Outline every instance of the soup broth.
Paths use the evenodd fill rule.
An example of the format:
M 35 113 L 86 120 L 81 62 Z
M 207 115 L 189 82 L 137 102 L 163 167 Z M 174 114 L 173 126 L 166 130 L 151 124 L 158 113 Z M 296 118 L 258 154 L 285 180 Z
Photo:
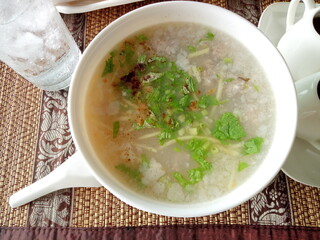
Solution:
M 236 40 L 224 33 L 201 25 L 188 23 L 169 23 L 147 28 L 128 37 L 111 51 L 97 69 L 86 97 L 86 126 L 94 149 L 108 171 L 112 173 L 127 187 L 153 198 L 177 202 L 196 202 L 209 200 L 225 194 L 243 182 L 254 170 L 265 156 L 272 141 L 275 117 L 275 105 L 272 93 L 265 74 L 258 62 L 249 51 Z

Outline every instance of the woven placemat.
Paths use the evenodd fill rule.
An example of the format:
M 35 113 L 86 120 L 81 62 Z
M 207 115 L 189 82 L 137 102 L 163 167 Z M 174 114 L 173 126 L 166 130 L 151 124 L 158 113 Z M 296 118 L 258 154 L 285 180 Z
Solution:
M 289 178 L 288 177 L 289 181 L 290 191 L 292 210 L 294 222 L 293 224 L 299 226 L 315 226 L 320 227 L 320 189 L 318 188 L 307 186 L 303 184 L 297 182 Z
M 105 27 L 110 23 L 119 17 L 139 7 L 154 3 L 162 2 L 158 0 L 145 0 L 143 1 L 134 3 L 111 8 L 103 9 L 92 12 L 86 13 L 87 20 L 85 40 L 86 47 L 96 35 Z M 212 4 L 226 8 L 227 4 L 227 0 L 203 0 L 205 1 L 198 1 L 207 3 Z
M 8 225 L 13 226 L 26 226 L 29 205 L 26 205 L 14 211 L 8 206 L 8 199 L 11 194 L 26 185 L 32 183 L 32 175 L 34 162 L 35 147 L 37 142 L 41 101 L 42 92 L 24 79 L 10 68 L 4 64 L 0 62 L 0 145 L 0 200 L 0 226 Z
M 178 218 L 161 216 L 138 210 L 124 203 L 110 193 L 104 188 L 84 188 L 68 189 L 53 193 L 17 209 L 11 209 L 8 203 L 8 197 L 15 192 L 51 171 L 75 151 L 68 127 L 66 108 L 68 91 L 50 92 L 42 92 L 25 80 L 4 64 L 0 62 L 0 200 L 0 226 L 53 226 L 94 227 L 148 226 L 155 225 L 163 226 L 168 225 L 220 224 L 261 225 L 288 225 L 320 227 L 320 189 L 306 186 L 291 180 L 281 172 L 268 187 L 249 201 L 237 207 L 219 214 L 195 218 Z M 159 2 L 146 0 L 141 2 L 110 8 L 63 18 L 74 28 L 70 28 L 81 50 L 87 46 L 94 37 L 107 25 L 120 16 L 143 5 Z M 274 1 L 236 0 L 205 1 L 205 2 L 227 8 L 246 18 L 253 23 L 257 24 L 262 11 Z M 55 141 L 60 141 L 58 138 L 51 140 L 54 132 L 63 133 L 63 147 L 59 150 L 63 153 L 58 157 L 52 157 L 50 152 L 46 152 Z

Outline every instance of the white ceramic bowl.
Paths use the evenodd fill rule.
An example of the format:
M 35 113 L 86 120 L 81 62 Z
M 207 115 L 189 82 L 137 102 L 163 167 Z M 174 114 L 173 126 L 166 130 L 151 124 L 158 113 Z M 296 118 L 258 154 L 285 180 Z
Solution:
M 291 76 L 287 67 L 280 54 L 268 39 L 252 24 L 238 15 L 220 7 L 207 4 L 188 1 L 176 1 L 153 4 L 137 9 L 121 17 L 109 25 L 96 36 L 86 49 L 74 74 L 69 94 L 69 118 L 73 138 L 78 149 L 83 155 L 88 168 L 98 181 L 117 197 L 130 205 L 142 210 L 163 215 L 179 217 L 193 217 L 213 214 L 227 210 L 246 201 L 260 191 L 277 175 L 287 156 L 291 147 L 295 134 L 297 114 L 297 107 L 295 91 Z M 243 44 L 260 62 L 267 75 L 274 93 L 276 104 L 276 122 L 274 138 L 268 154 L 252 175 L 246 181 L 226 195 L 206 202 L 181 204 L 158 201 L 139 195 L 123 185 L 103 167 L 90 143 L 86 129 L 84 113 L 85 98 L 90 81 L 98 65 L 112 48 L 129 35 L 148 26 L 166 22 L 191 22 L 203 24 L 231 35 Z

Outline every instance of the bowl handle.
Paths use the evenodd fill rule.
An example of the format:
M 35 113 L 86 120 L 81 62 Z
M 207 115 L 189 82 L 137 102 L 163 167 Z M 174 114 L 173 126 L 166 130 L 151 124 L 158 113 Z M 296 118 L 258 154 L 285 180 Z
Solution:
M 78 151 L 58 167 L 49 174 L 28 186 L 13 194 L 10 198 L 9 203 L 12 208 L 18 207 L 25 204 L 30 202 L 40 197 L 57 190 L 73 187 L 98 187 L 102 185 L 97 181 L 88 168 L 85 164 L 82 154 Z

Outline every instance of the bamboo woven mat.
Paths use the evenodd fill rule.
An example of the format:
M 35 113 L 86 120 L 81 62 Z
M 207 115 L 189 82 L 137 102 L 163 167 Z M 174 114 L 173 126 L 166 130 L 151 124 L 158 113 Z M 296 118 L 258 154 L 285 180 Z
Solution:
M 68 158 L 75 151 L 69 130 L 66 109 L 68 91 L 50 92 L 40 91 L 23 79 L 4 64 L 0 62 L 0 200 L 0 226 L 17 227 L 44 226 L 83 227 L 157 226 L 178 225 L 217 224 L 310 226 L 320 227 L 320 190 L 296 182 L 287 177 L 281 172 L 268 187 L 247 202 L 237 207 L 219 214 L 195 218 L 178 218 L 161 216 L 138 210 L 124 203 L 110 193 L 104 188 L 79 188 L 62 190 L 48 195 L 17 209 L 11 209 L 8 203 L 8 198 L 11 194 L 47 174 Z M 111 22 L 120 16 L 138 7 L 159 1 L 145 1 L 96 11 L 83 14 L 82 13 L 63 17 L 82 51 L 98 33 Z M 204 2 L 227 8 L 257 24 L 262 11 L 274 1 L 234 0 L 208 0 Z M 54 150 L 57 154 L 53 155 Z
M 28 210 L 28 205 L 22 207 L 13 211 L 8 205 L 7 200 L 10 195 L 24 186 L 32 182 L 32 172 L 35 156 L 35 148 L 37 141 L 37 135 L 39 123 L 40 111 L 42 96 L 41 91 L 23 79 L 11 69 L 5 65 L 1 63 L 0 68 L 0 140 L 1 147 L 0 152 L 0 216 L 0 226 L 25 226 L 27 222 Z

